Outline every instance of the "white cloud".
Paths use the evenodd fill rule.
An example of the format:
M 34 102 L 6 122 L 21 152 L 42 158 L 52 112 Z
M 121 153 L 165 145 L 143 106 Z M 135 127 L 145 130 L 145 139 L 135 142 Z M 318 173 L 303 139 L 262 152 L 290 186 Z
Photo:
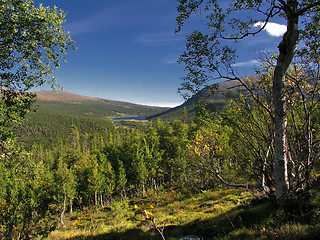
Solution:
M 285 25 L 280 24 L 272 22 L 268 22 L 265 27 L 264 30 L 266 30 L 269 35 L 275 37 L 281 37 L 287 30 L 287 26 Z M 262 28 L 263 27 L 265 23 L 263 22 L 258 22 L 254 24 L 254 27 L 258 27 Z
M 165 60 L 165 63 L 168 64 L 177 64 L 178 63 L 178 59 L 177 61 L 178 57 L 177 59 L 169 59 Z
M 103 7 L 99 10 L 81 18 L 77 20 L 69 22 L 64 26 L 70 32 L 72 36 L 80 34 L 99 32 L 112 29 L 118 28 L 129 27 L 135 25 L 135 24 L 140 25 L 144 23 L 142 17 L 137 14 L 136 11 L 139 8 L 131 4 L 126 5 L 122 5 L 108 6 L 108 5 Z
M 178 60 L 180 56 L 179 54 L 172 54 L 165 56 L 163 60 L 162 61 L 163 63 L 168 64 L 178 64 Z
M 163 44 L 176 41 L 184 40 L 184 38 L 182 38 L 174 34 L 173 31 L 171 32 L 161 32 L 146 34 L 141 34 L 141 35 L 137 37 L 137 41 L 144 44 L 151 45 L 156 45 Z
M 257 60 L 250 60 L 248 61 L 235 63 L 233 66 L 236 67 L 248 67 L 255 66 L 259 64 L 259 61 Z
M 166 107 L 173 108 L 178 106 L 184 103 L 182 102 L 146 102 L 148 103 L 143 103 L 143 105 L 153 106 L 162 107 Z

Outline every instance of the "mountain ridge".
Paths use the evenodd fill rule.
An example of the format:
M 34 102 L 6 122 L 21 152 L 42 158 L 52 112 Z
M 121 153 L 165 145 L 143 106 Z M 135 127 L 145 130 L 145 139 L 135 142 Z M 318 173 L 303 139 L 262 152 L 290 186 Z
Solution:
M 246 91 L 245 87 L 237 80 L 226 80 L 211 85 L 210 87 L 205 87 L 184 102 L 180 105 L 173 108 L 167 110 L 161 113 L 149 117 L 150 120 L 157 118 L 161 118 L 169 120 L 175 118 L 182 119 L 186 117 L 186 113 L 184 113 L 184 108 L 186 111 L 188 116 L 191 116 L 196 111 L 196 107 L 194 104 L 202 100 L 207 103 L 211 103 L 216 109 L 223 109 L 226 103 L 228 94 L 231 96 L 236 96 L 240 92 Z M 245 82 L 247 80 L 243 79 L 241 80 Z M 252 78 L 253 76 L 249 77 Z
M 26 121 L 16 130 L 20 138 L 20 142 L 29 148 L 35 143 L 41 143 L 46 146 L 56 144 L 58 135 L 63 139 L 67 138 L 71 125 L 75 125 L 81 134 L 93 134 L 97 132 L 105 136 L 110 129 L 113 129 L 114 125 L 112 120 L 113 118 L 126 117 L 149 116 L 158 114 L 169 109 L 168 108 L 149 106 L 91 97 L 81 95 L 63 91 L 42 91 L 34 93 L 38 96 L 30 112 L 26 115 Z
M 43 91 L 38 91 L 34 92 L 37 96 L 38 101 L 39 100 L 50 101 L 102 101 L 106 103 L 113 104 L 121 103 L 122 104 L 129 104 L 139 106 L 153 107 L 160 108 L 168 109 L 171 107 L 152 106 L 154 105 L 141 104 L 130 102 L 119 100 L 115 100 L 107 99 L 99 97 L 95 97 L 87 96 L 70 92 L 62 90 L 58 90 L 58 91 L 54 90 L 50 91 L 51 90 L 41 90 Z
M 36 92 L 39 101 L 57 101 L 80 102 L 91 102 L 90 105 L 94 104 L 94 100 L 98 104 L 108 106 L 108 108 L 112 108 L 112 112 L 116 115 L 114 117 L 135 116 L 142 115 L 146 116 L 150 120 L 158 118 L 169 119 L 174 119 L 176 118 L 181 119 L 187 117 L 183 113 L 185 108 L 187 111 L 189 116 L 195 112 L 195 108 L 194 104 L 200 100 L 210 101 L 216 109 L 222 109 L 226 103 L 226 94 L 236 94 L 245 90 L 244 86 L 239 83 L 239 81 L 231 81 L 227 80 L 225 81 L 221 81 L 212 85 L 215 90 L 213 91 L 208 87 L 202 89 L 183 103 L 173 108 L 152 106 L 145 105 L 121 101 L 106 99 L 95 97 L 90 97 L 65 91 L 42 91 Z M 148 114 L 143 114 L 144 110 L 149 107 Z M 156 113 L 154 114 L 150 111 L 151 107 Z M 132 111 L 126 111 L 125 109 L 130 110 Z M 134 110 L 139 109 L 139 112 Z M 135 112 L 138 114 L 131 114 Z
M 51 90 L 42 90 L 44 91 L 39 91 L 33 92 L 37 95 L 37 99 L 42 100 L 46 100 L 50 101 L 52 100 L 56 101 L 61 100 L 98 100 L 98 98 L 85 96 L 83 95 L 73 93 L 61 90 L 57 91 L 55 90 L 49 91 Z

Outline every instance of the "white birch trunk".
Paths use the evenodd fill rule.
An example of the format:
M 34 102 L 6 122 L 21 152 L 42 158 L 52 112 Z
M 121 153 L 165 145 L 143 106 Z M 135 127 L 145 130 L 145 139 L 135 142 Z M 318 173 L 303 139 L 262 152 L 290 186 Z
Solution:
M 101 193 L 100 198 L 101 207 L 104 208 L 103 193 L 102 195 Z
M 69 202 L 70 204 L 70 214 L 74 213 L 73 212 L 73 201 L 71 198 Z
M 287 31 L 278 47 L 279 49 L 279 56 L 277 60 L 277 64 L 275 68 L 273 80 L 273 89 L 272 87 L 273 94 L 275 121 L 275 130 L 274 153 L 274 163 L 273 174 L 275 185 L 275 192 L 277 203 L 281 206 L 285 203 L 288 197 L 289 184 L 288 169 L 288 155 L 287 132 L 286 134 L 287 126 L 286 103 L 284 88 L 285 75 L 298 47 L 299 38 L 298 25 L 298 18 L 296 1 L 288 5 L 288 9 L 286 13 L 287 17 Z
M 64 214 L 66 210 L 66 192 L 65 187 L 63 188 L 64 194 L 63 209 L 60 216 L 60 220 L 63 227 L 65 226 L 63 219 L 64 218 Z

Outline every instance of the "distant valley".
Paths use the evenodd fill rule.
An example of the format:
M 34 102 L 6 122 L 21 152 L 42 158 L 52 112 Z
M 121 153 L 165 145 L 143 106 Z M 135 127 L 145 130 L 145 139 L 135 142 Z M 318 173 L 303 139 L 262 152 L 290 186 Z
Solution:
M 149 116 L 156 115 L 168 110 L 170 108 L 147 106 L 124 102 L 90 97 L 80 95 L 63 91 L 42 91 L 37 93 L 37 100 L 33 107 L 33 111 L 28 114 L 25 123 L 18 129 L 20 137 L 22 143 L 29 145 L 33 143 L 42 143 L 45 145 L 49 145 L 53 144 L 57 136 L 64 138 L 68 136 L 70 126 L 73 124 L 77 126 L 82 134 L 86 133 L 91 134 L 98 132 L 102 133 L 113 127 L 112 118 L 126 117 L 131 116 Z
M 241 87 L 237 86 L 236 82 L 223 82 L 218 84 L 218 90 L 212 95 L 207 89 L 203 89 L 181 105 L 174 108 L 170 108 L 140 105 L 126 102 L 89 97 L 63 91 L 45 91 L 37 92 L 37 100 L 33 107 L 33 111 L 27 115 L 27 121 L 18 129 L 21 142 L 30 147 L 33 143 L 41 143 L 45 145 L 50 145 L 57 141 L 57 136 L 63 138 L 67 137 L 72 123 L 78 127 L 81 134 L 92 134 L 96 132 L 105 133 L 114 127 L 115 121 L 111 120 L 115 118 L 121 119 L 131 126 L 136 126 L 135 121 L 127 121 L 125 117 L 144 117 L 149 120 L 155 120 L 159 118 L 166 121 L 172 121 L 176 119 L 187 121 L 191 121 L 195 113 L 196 109 L 194 103 L 200 100 L 204 100 L 218 110 L 223 109 L 226 104 L 226 95 L 235 96 L 241 91 L 245 90 Z M 117 123 L 122 122 L 118 120 Z
M 42 91 L 37 93 L 37 103 L 41 108 L 43 112 L 45 108 L 49 108 L 56 106 L 55 110 L 59 112 L 64 114 L 66 109 L 68 114 L 85 115 L 91 115 L 97 117 L 113 117 L 134 116 L 138 116 L 142 115 L 147 116 L 159 113 L 168 110 L 169 108 L 142 105 L 119 101 L 110 100 L 99 98 L 89 97 L 63 91 Z

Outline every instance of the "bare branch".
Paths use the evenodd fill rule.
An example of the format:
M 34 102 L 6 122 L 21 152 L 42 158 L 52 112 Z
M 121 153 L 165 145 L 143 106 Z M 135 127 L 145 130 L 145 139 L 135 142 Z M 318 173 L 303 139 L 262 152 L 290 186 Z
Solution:
M 258 31 L 252 32 L 248 32 L 239 37 L 226 37 L 221 35 L 222 39 L 227 40 L 241 40 L 249 36 L 254 36 L 258 34 L 263 30 L 264 30 L 266 26 L 270 19 L 271 18 L 279 13 L 282 9 L 280 7 L 273 5 L 268 13 L 265 13 L 258 9 L 257 10 L 257 11 L 266 15 L 266 18 L 264 22 L 263 20 L 263 25 Z M 274 13 L 272 12 L 276 9 L 278 9 L 279 10 Z
M 262 107 L 267 111 L 272 120 L 273 121 L 274 121 L 274 117 L 271 111 L 267 108 L 268 107 L 264 105 L 255 95 L 252 89 L 246 84 L 244 82 L 241 78 L 236 77 L 236 81 L 237 79 L 246 89 L 250 94 L 253 99 Z
M 304 13 L 310 10 L 315 7 L 319 7 L 320 5 L 320 1 L 318 1 L 305 7 L 299 10 L 298 13 L 299 16 L 303 15 Z
M 234 184 L 229 182 L 225 180 L 215 171 L 211 169 L 208 170 L 215 175 L 221 182 L 227 186 L 231 187 L 240 188 L 252 189 L 257 190 L 261 190 L 261 186 L 250 185 L 246 184 Z

